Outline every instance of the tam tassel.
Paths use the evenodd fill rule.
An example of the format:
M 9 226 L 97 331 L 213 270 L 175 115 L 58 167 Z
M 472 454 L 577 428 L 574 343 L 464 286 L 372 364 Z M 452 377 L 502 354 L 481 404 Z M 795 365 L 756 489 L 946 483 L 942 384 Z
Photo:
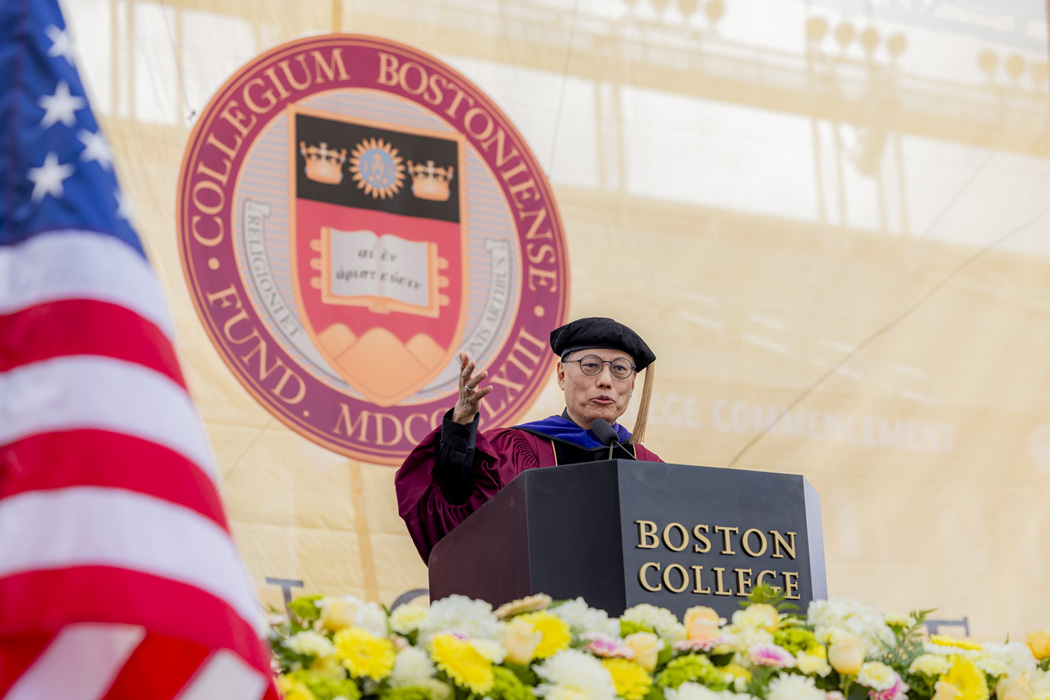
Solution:
M 649 365 L 645 370 L 645 375 L 642 393 L 637 414 L 629 444 L 638 444 L 643 442 L 647 424 L 648 414 L 654 380 L 655 361 Z

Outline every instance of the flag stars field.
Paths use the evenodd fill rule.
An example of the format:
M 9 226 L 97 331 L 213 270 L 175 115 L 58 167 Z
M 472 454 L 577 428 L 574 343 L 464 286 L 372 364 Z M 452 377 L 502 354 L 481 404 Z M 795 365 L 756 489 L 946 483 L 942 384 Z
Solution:
M 76 119 L 75 112 L 86 107 L 86 100 L 81 97 L 71 94 L 69 84 L 64 79 L 58 83 L 55 93 L 50 96 L 42 96 L 37 103 L 46 110 L 41 122 L 41 128 L 47 128 L 60 121 L 67 126 L 72 127 L 76 125 Z
M 64 190 L 63 181 L 72 176 L 75 171 L 74 166 L 67 164 L 60 164 L 56 153 L 52 151 L 47 153 L 44 163 L 41 167 L 27 169 L 27 178 L 35 184 L 31 197 L 33 202 L 39 202 L 47 195 L 51 195 L 57 198 L 64 196 Z
M 80 129 L 77 134 L 78 139 L 86 146 L 81 154 L 80 159 L 85 162 L 96 161 L 105 169 L 109 171 L 112 167 L 112 151 L 105 138 L 101 133 L 94 133 L 84 129 Z
M 72 43 L 68 32 L 54 25 L 50 25 L 45 29 L 45 33 L 52 42 L 52 44 L 48 51 L 48 56 L 53 57 L 64 57 L 71 66 L 73 63 Z

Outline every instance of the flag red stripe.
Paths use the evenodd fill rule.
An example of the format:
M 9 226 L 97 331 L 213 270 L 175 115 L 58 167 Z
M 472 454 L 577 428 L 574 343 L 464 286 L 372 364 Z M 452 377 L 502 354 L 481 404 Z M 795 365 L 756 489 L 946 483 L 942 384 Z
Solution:
M 93 429 L 84 429 L 34 435 L 0 447 L 0 465 L 10 465 L 6 478 L 0 480 L 0 500 L 22 492 L 82 486 L 94 486 L 120 488 L 153 496 L 194 510 L 212 520 L 228 532 L 229 528 L 216 487 L 206 473 L 189 459 L 161 445 L 129 435 Z
M 246 663 L 267 675 L 271 673 L 268 656 L 256 632 L 235 610 L 220 599 L 196 587 L 141 572 L 111 567 L 91 566 L 22 573 L 0 579 L 0 639 L 25 633 L 59 629 L 63 625 L 80 622 L 96 622 L 141 625 L 156 634 L 194 641 L 212 648 L 226 648 L 239 655 Z
M 0 316 L 0 325 L 3 329 L 4 343 L 0 344 L 0 372 L 38 361 L 69 355 L 99 355 L 136 363 L 166 375 L 185 389 L 185 383 L 171 342 L 157 326 L 125 307 L 97 300 L 75 299 L 44 303 L 9 314 Z
M 103 698 L 107 700 L 138 700 L 143 697 L 174 698 L 213 651 L 207 646 L 160 634 L 148 634 L 128 659 L 113 684 Z M 144 696 L 144 689 L 150 690 Z
M 18 678 L 34 663 L 56 636 L 56 632 L 52 631 L 29 633 L 0 638 L 0 697 L 4 696 Z

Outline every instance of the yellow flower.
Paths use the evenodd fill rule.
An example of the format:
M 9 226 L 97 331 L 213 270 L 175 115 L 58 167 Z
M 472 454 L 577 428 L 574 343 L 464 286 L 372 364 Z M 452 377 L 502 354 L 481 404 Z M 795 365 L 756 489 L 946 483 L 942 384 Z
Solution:
M 815 675 L 822 677 L 826 676 L 831 672 L 832 668 L 827 660 L 827 653 L 826 648 L 822 645 L 818 645 L 809 649 L 797 653 L 796 658 L 797 667 L 803 674 L 811 676 Z
M 975 642 L 971 642 L 954 638 L 946 635 L 939 635 L 935 634 L 929 636 L 929 641 L 934 644 L 941 646 L 952 647 L 965 650 L 979 650 L 982 648 L 980 644 Z
M 491 662 L 484 656 L 468 641 L 458 639 L 450 634 L 438 634 L 430 640 L 431 657 L 437 666 L 456 684 L 469 689 L 479 695 L 487 693 L 494 685 L 494 674 Z
M 352 677 L 367 677 L 377 681 L 384 679 L 391 673 L 395 661 L 396 653 L 393 643 L 387 639 L 381 639 L 358 627 L 349 627 L 338 631 L 333 638 L 337 654 Z
M 542 632 L 536 630 L 533 625 L 519 616 L 512 619 L 501 626 L 499 634 L 499 641 L 507 649 L 507 658 L 515 664 L 526 665 L 534 658 L 535 653 L 543 638 Z
M 685 613 L 683 620 L 688 639 L 694 641 L 705 641 L 718 637 L 720 624 L 724 621 L 715 610 L 709 607 L 701 606 L 696 606 L 688 609 Z
M 944 688 L 944 694 L 951 697 L 942 700 L 989 700 L 989 690 L 984 672 L 979 669 L 973 660 L 962 656 L 954 657 L 951 668 L 941 676 L 937 685 L 937 693 L 939 697 L 942 693 L 941 685 L 946 684 L 953 686 L 956 694 L 952 695 L 950 689 Z
M 662 649 L 663 643 L 657 635 L 646 632 L 639 632 L 630 635 L 624 639 L 624 643 L 634 651 L 634 662 L 647 671 L 651 671 L 655 668 L 658 658 L 659 651 Z
M 316 700 L 315 696 L 303 682 L 284 675 L 277 677 L 277 686 L 283 700 Z
M 779 620 L 779 613 L 774 607 L 768 604 L 755 604 L 749 606 L 743 610 L 733 614 L 733 623 L 738 625 L 761 628 L 769 632 L 774 632 L 777 628 Z
M 535 630 L 541 633 L 542 638 L 534 653 L 535 658 L 544 659 L 549 657 L 564 649 L 568 648 L 571 641 L 571 630 L 569 624 L 545 610 L 521 615 L 515 618 L 532 625 Z
M 862 641 L 851 633 L 838 631 L 832 635 L 827 652 L 827 659 L 831 666 L 839 673 L 845 675 L 852 675 L 857 673 L 864 662 L 865 650 Z
M 735 663 L 730 663 L 721 669 L 726 682 L 730 684 L 738 693 L 743 692 L 751 678 L 751 673 L 747 669 L 740 665 Z
M 642 700 L 648 692 L 652 684 L 652 679 L 649 673 L 635 662 L 621 658 L 608 658 L 602 660 L 602 664 L 609 672 L 614 684 L 617 695 L 627 700 Z
M 1030 632 L 1026 637 L 1027 644 L 1036 660 L 1042 660 L 1050 657 L 1050 632 L 1043 630 Z

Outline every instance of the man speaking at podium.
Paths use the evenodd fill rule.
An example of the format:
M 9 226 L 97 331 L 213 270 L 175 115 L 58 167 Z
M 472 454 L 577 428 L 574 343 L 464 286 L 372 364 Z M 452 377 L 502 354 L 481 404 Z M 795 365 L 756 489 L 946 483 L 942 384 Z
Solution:
M 493 387 L 481 385 L 488 372 L 474 374 L 475 364 L 465 353 L 460 353 L 459 397 L 454 408 L 445 415 L 442 426 L 428 435 L 405 460 L 395 478 L 400 514 L 425 562 L 438 541 L 519 474 L 528 469 L 608 459 L 612 457 L 663 461 L 642 445 L 652 385 L 653 369 L 647 370 L 633 435 L 616 422 L 625 412 L 633 394 L 636 374 L 653 364 L 655 355 L 636 332 L 610 318 L 583 318 L 551 331 L 550 346 L 560 360 L 557 369 L 558 386 L 564 391 L 566 410 L 560 415 L 510 428 L 479 433 L 479 405 Z

